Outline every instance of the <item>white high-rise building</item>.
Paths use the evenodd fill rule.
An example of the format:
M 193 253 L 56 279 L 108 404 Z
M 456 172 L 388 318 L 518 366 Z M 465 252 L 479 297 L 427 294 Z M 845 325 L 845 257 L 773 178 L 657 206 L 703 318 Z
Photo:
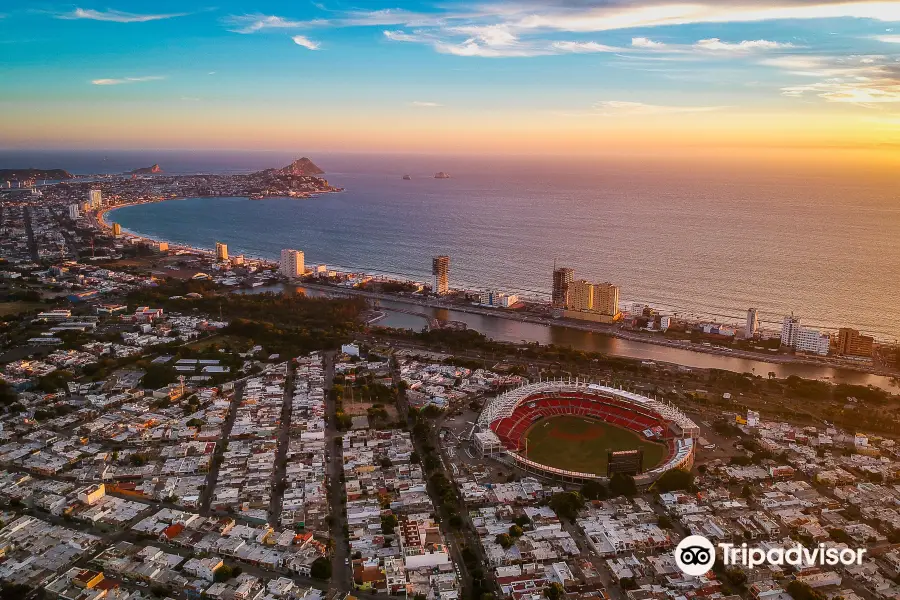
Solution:
M 794 347 L 801 327 L 801 318 L 791 315 L 784 317 L 781 332 L 781 345 L 784 346 Z
M 813 329 L 801 328 L 796 340 L 794 347 L 797 351 L 824 356 L 828 354 L 830 349 L 830 336 L 817 330 Z
M 98 189 L 93 189 L 89 191 L 89 202 L 91 209 L 98 209 L 102 207 L 102 191 Z
M 798 351 L 808 353 L 822 355 L 828 355 L 830 348 L 830 336 L 815 329 L 801 327 L 801 318 L 791 315 L 785 317 L 783 321 L 781 333 L 781 345 L 791 347 Z
M 293 249 L 282 249 L 279 264 L 279 273 L 284 276 L 290 278 L 296 278 L 302 276 L 305 272 L 304 252 Z
M 80 212 L 78 204 L 70 204 L 68 207 L 68 212 L 70 220 L 77 220 L 80 216 Z
M 748 308 L 744 333 L 744 338 L 749 339 L 753 338 L 758 332 L 759 325 L 758 318 L 758 312 L 756 308 Z

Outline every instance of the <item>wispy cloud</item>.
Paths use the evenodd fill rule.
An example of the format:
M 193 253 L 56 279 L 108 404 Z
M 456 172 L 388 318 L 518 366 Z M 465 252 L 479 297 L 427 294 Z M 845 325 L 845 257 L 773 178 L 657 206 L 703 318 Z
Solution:
M 662 42 L 655 41 L 645 37 L 636 37 L 631 39 L 631 45 L 636 48 L 659 49 L 665 48 L 666 44 Z
M 607 45 L 594 42 L 585 42 L 562 41 L 551 44 L 553 48 L 562 52 L 575 53 L 593 53 L 616 52 L 622 51 L 622 48 Z
M 292 37 L 294 43 L 310 50 L 318 50 L 320 47 L 320 43 L 309 39 L 308 37 L 301 35 L 296 35 Z
M 747 40 L 735 43 L 731 43 L 723 41 L 718 38 L 705 39 L 700 40 L 694 44 L 694 48 L 700 50 L 716 52 L 745 53 L 760 51 L 784 49 L 790 49 L 796 47 L 792 44 L 766 40 Z
M 411 106 L 419 108 L 436 108 L 443 107 L 444 105 L 436 102 L 426 101 L 414 101 L 410 103 L 410 107 Z
M 900 35 L 883 35 L 881 36 L 874 36 L 876 40 L 887 43 L 895 43 L 900 44 Z
M 693 106 L 659 105 L 627 101 L 601 101 L 594 105 L 594 114 L 601 116 L 647 115 L 661 115 L 685 113 L 701 113 L 722 110 L 724 106 Z
M 101 85 L 105 86 L 127 84 L 144 82 L 155 81 L 164 79 L 164 76 L 145 76 L 141 77 L 110 78 L 95 79 L 90 82 L 94 85 Z
M 856 104 L 862 106 L 872 108 L 888 103 L 900 102 L 900 63 L 895 58 L 879 55 L 828 56 L 811 55 L 775 57 L 765 60 L 763 64 L 781 69 L 791 75 L 818 80 L 811 83 L 803 83 L 782 87 L 783 95 L 796 98 L 817 97 L 827 102 Z
M 114 10 L 107 10 L 103 11 L 91 9 L 76 8 L 74 11 L 58 15 L 57 18 L 74 20 L 75 19 L 84 19 L 109 22 L 124 23 L 131 23 L 146 22 L 184 16 L 190 13 L 145 14 L 130 13 Z
M 236 33 L 247 34 L 254 33 L 268 29 L 295 29 L 325 24 L 328 21 L 319 20 L 307 21 L 287 19 L 283 17 L 272 15 L 266 15 L 258 14 L 238 15 L 233 15 L 229 16 L 224 19 L 225 23 L 232 29 L 229 30 Z

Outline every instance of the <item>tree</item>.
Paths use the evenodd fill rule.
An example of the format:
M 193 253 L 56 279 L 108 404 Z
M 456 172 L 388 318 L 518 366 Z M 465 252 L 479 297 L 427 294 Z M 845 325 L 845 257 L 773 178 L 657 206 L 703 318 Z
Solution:
M 577 492 L 559 492 L 550 497 L 549 504 L 550 508 L 554 510 L 560 519 L 564 518 L 572 521 L 576 518 L 579 511 L 584 505 L 584 498 Z
M 660 528 L 665 529 L 673 529 L 673 524 L 670 517 L 664 514 L 658 517 L 658 521 L 657 523 Z
M 544 590 L 544 596 L 550 600 L 559 600 L 564 597 L 565 591 L 564 587 L 558 582 L 554 582 L 547 586 Z
M 312 564 L 310 573 L 313 578 L 321 580 L 327 580 L 331 578 L 332 570 L 331 561 L 324 557 L 318 557 Z
M 233 577 L 233 569 L 229 566 L 224 564 L 214 571 L 214 582 L 223 582 L 227 581 Z
M 826 596 L 822 592 L 815 590 L 808 584 L 799 580 L 793 580 L 787 585 L 787 590 L 794 600 L 825 600 Z
M 610 494 L 614 497 L 622 496 L 631 497 L 637 494 L 637 488 L 633 477 L 623 473 L 614 473 L 610 479 L 609 488 Z
M 146 369 L 140 383 L 141 386 L 148 389 L 158 389 L 164 387 L 177 380 L 177 373 L 173 367 L 161 364 L 150 364 Z
M 495 542 L 505 549 L 507 549 L 513 545 L 513 541 L 510 535 L 506 533 L 500 533 L 495 538 Z
M 398 524 L 398 520 L 396 516 L 392 514 L 381 516 L 381 529 L 383 534 L 388 535 L 393 534 L 395 529 Z
M 201 428 L 205 425 L 204 421 L 198 418 L 192 418 L 187 422 L 187 426 L 190 427 Z
M 581 486 L 581 493 L 584 498 L 588 500 L 600 500 L 608 497 L 608 491 L 604 485 L 595 480 L 588 480 Z
M 654 489 L 662 493 L 680 490 L 692 490 L 694 477 L 689 471 L 681 469 L 670 469 L 662 474 L 653 485 Z
M 510 536 L 514 538 L 518 538 L 522 536 L 524 532 L 521 526 L 515 525 L 510 526 L 508 531 Z
M 747 582 L 748 578 L 747 574 L 740 568 L 733 567 L 726 569 L 725 574 L 726 578 L 734 585 L 739 587 L 744 585 Z

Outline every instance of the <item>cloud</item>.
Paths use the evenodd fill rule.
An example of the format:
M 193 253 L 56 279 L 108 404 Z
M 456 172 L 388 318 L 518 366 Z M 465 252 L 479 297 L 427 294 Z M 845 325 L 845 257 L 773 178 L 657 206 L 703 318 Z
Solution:
M 296 35 L 292 37 L 294 43 L 310 50 L 318 50 L 320 47 L 320 43 L 311 40 L 307 37 L 302 35 Z
M 160 80 L 165 78 L 161 76 L 144 76 L 142 77 L 109 78 L 94 79 L 90 82 L 94 85 L 102 85 L 106 86 L 136 83 Z
M 790 19 L 861 18 L 883 21 L 900 20 L 900 3 L 888 0 L 846 0 L 837 2 L 796 0 L 777 2 L 773 0 L 729 2 L 712 2 L 708 0 L 697 2 L 610 2 L 598 7 L 569 3 L 543 8 L 536 4 L 523 4 L 520 11 L 505 14 L 505 18 L 523 29 L 543 29 L 574 32 L 595 32 L 634 28 L 709 23 L 750 22 Z
M 540 47 L 528 44 L 520 44 L 497 47 L 481 44 L 473 38 L 471 38 L 460 43 L 438 41 L 433 44 L 434 49 L 441 53 L 467 57 L 501 58 L 506 57 L 529 57 L 549 55 L 557 53 L 551 47 Z
M 900 44 L 900 35 L 885 35 L 883 36 L 874 36 L 876 40 L 887 43 L 896 43 Z
M 414 101 L 410 103 L 411 106 L 421 108 L 437 108 L 445 106 L 439 103 L 427 101 Z
M 273 15 L 266 15 L 258 14 L 240 15 L 232 15 L 225 18 L 225 23 L 232 27 L 231 31 L 236 33 L 247 34 L 255 33 L 267 29 L 294 29 L 307 27 L 317 25 L 326 24 L 328 21 L 302 21 L 286 19 L 282 17 Z
M 410 34 L 400 30 L 385 30 L 383 33 L 386 38 L 393 41 L 418 43 L 431 42 L 436 41 L 436 37 L 420 33 L 414 33 Z
M 659 49 L 666 47 L 665 43 L 654 41 L 645 37 L 636 37 L 631 39 L 631 45 L 636 48 Z
M 781 89 L 783 95 L 795 98 L 817 97 L 827 102 L 854 104 L 871 108 L 888 103 L 900 102 L 900 64 L 894 58 L 880 55 L 825 56 L 819 55 L 774 57 L 761 63 L 778 68 L 793 76 L 817 79 L 817 81 L 786 86 Z
M 77 8 L 70 13 L 57 15 L 57 18 L 73 20 L 76 19 L 84 19 L 108 22 L 127 23 L 146 22 L 184 16 L 190 13 L 148 14 L 142 14 L 130 13 L 113 10 L 100 11 L 92 9 L 87 9 Z
M 699 113 L 716 111 L 721 110 L 726 107 L 718 106 L 692 106 L 658 105 L 627 101 L 601 101 L 594 105 L 594 114 L 601 116 L 647 115 L 681 114 L 679 113 Z
M 614 52 L 619 52 L 623 49 L 594 42 L 584 42 L 562 41 L 553 43 L 552 47 L 563 52 L 578 53 L 591 53 Z
M 736 43 L 723 42 L 718 38 L 705 39 L 700 40 L 693 45 L 695 49 L 707 51 L 744 53 L 762 50 L 789 49 L 795 46 L 790 43 L 784 43 L 766 40 L 747 40 Z
M 489 46 L 510 46 L 516 44 L 518 40 L 517 36 L 512 33 L 507 25 L 489 25 L 487 26 L 468 26 L 447 28 L 447 32 L 454 34 L 461 34 L 467 36 L 471 39 L 479 41 Z

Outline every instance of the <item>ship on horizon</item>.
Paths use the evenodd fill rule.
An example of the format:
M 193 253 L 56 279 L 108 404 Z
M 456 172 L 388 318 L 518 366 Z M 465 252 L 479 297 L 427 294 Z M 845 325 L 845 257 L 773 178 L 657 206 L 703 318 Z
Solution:
M 405 174 L 402 176 L 402 180 L 406 180 L 407 181 L 411 180 L 411 176 L 407 174 Z
M 450 174 L 442 171 L 437 173 L 434 176 L 435 179 L 450 179 Z

